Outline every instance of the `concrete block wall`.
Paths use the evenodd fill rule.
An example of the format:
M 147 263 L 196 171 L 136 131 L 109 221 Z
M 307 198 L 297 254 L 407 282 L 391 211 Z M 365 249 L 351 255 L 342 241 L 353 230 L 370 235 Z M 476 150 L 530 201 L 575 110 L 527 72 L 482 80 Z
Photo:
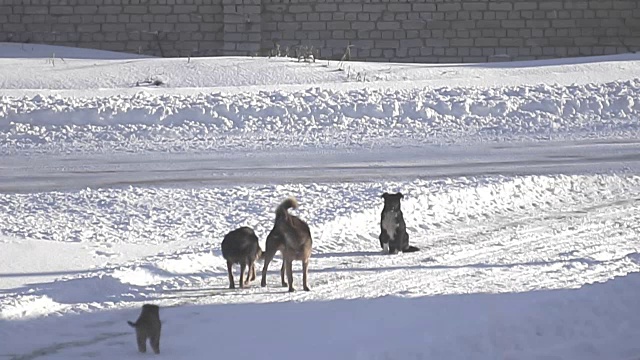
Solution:
M 275 40 L 283 47 L 307 44 L 319 49 L 322 58 L 340 58 L 345 52 L 346 47 L 350 45 L 352 58 L 359 59 L 407 62 L 479 62 L 534 59 L 611 54 L 640 50 L 640 0 L 318 0 L 263 0 L 262 29 L 263 47 L 269 47 Z
M 222 55 L 224 40 L 224 17 L 222 0 L 0 0 L 0 41 L 27 42 L 82 47 L 125 52 L 150 54 L 159 56 Z
M 349 45 L 352 59 L 376 61 L 427 62 L 479 62 L 534 59 L 611 54 L 640 50 L 640 0 L 0 0 L 0 41 L 44 43 L 170 56 L 266 55 L 278 44 L 281 50 L 303 45 L 316 47 L 321 58 L 339 59 Z
M 259 53 L 262 39 L 262 30 L 261 26 L 262 20 L 262 11 L 261 0 L 222 0 L 223 4 L 224 34 L 223 38 L 224 42 L 223 51 L 223 55 L 246 55 Z

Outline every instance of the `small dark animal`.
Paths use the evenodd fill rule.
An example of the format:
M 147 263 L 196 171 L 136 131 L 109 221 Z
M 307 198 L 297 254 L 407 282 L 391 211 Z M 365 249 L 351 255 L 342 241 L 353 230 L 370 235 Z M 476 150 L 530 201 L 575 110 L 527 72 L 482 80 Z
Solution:
M 146 341 L 149 339 L 150 344 L 155 354 L 160 354 L 160 348 L 161 322 L 159 316 L 159 306 L 150 304 L 144 304 L 140 315 L 136 322 L 126 321 L 129 325 L 135 328 L 138 348 L 139 352 L 144 353 L 146 352 Z
M 414 252 L 420 250 L 416 247 L 409 245 L 409 237 L 406 231 L 406 226 L 401 209 L 400 200 L 404 198 L 403 194 L 399 192 L 394 194 L 385 193 L 381 196 L 384 200 L 384 207 L 381 214 L 381 232 L 379 238 L 380 244 L 384 251 L 394 255 L 400 251 L 405 252 Z
M 227 260 L 227 266 L 229 281 L 230 283 L 229 288 L 234 290 L 235 287 L 232 269 L 233 264 L 240 264 L 240 288 L 244 288 L 245 284 L 256 278 L 255 261 L 262 257 L 262 251 L 259 245 L 258 238 L 252 228 L 248 227 L 241 227 L 226 234 L 222 241 L 221 248 L 223 257 Z M 244 280 L 244 272 L 248 264 L 248 270 L 246 280 Z
M 268 266 L 278 250 L 283 254 L 283 265 L 281 269 L 281 274 L 282 286 L 288 286 L 284 279 L 284 273 L 286 268 L 287 273 L 289 292 L 295 291 L 293 284 L 293 277 L 292 264 L 294 260 L 301 260 L 303 269 L 303 287 L 305 291 L 310 291 L 307 281 L 309 260 L 312 248 L 312 239 L 309 227 L 305 222 L 288 212 L 288 208 L 297 208 L 298 204 L 295 198 L 290 197 L 283 201 L 276 210 L 276 217 L 273 229 L 267 236 L 261 286 L 266 286 L 266 277 Z

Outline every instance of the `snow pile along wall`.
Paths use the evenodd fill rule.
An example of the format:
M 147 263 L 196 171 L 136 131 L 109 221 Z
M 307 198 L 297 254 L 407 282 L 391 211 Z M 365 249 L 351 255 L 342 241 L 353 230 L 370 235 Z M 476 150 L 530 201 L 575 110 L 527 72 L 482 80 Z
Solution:
M 214 143 L 217 148 L 346 145 L 367 145 L 381 142 L 448 142 L 527 138 L 531 139 L 557 137 L 576 138 L 617 134 L 635 134 L 638 130 L 638 116 L 640 109 L 640 79 L 595 85 L 591 84 L 566 86 L 548 85 L 481 88 L 455 88 L 384 90 L 365 89 L 342 91 L 313 88 L 303 91 L 277 91 L 233 94 L 163 95 L 140 92 L 132 96 L 124 95 L 105 97 L 61 97 L 56 95 L 28 97 L 0 97 L 0 142 L 7 148 L 21 148 L 46 151 L 112 149 L 129 150 L 170 148 L 175 149 L 207 149 Z

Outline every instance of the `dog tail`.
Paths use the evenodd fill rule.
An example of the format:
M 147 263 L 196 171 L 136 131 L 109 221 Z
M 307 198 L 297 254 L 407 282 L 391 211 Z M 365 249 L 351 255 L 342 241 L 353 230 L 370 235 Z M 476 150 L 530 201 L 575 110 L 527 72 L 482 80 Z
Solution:
M 405 252 L 415 252 L 420 250 L 420 249 L 414 246 L 410 246 L 406 249 L 402 251 Z
M 127 321 L 127 322 L 130 326 L 135 328 L 136 326 L 137 328 L 137 324 L 130 321 Z
M 286 218 L 288 215 L 288 211 L 286 211 L 290 208 L 294 208 L 294 209 L 298 207 L 298 203 L 296 199 L 293 197 L 289 197 L 283 201 L 278 207 L 276 210 L 276 219 L 282 218 Z

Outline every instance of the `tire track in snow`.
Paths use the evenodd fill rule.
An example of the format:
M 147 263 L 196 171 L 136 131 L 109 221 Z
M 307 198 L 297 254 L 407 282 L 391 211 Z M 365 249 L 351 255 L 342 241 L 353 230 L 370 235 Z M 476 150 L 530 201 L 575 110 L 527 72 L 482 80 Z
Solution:
M 635 140 L 640 130 L 636 121 L 640 108 L 634 100 L 640 96 L 640 79 L 597 84 L 597 95 L 594 95 L 594 84 L 561 86 L 557 85 L 528 85 L 488 88 L 465 88 L 361 89 L 345 91 L 315 88 L 304 91 L 264 91 L 259 93 L 178 95 L 156 94 L 142 91 L 135 94 L 100 97 L 62 97 L 57 95 L 14 98 L 10 96 L 0 97 L 0 120 L 0 153 L 136 152 L 157 151 L 161 152 L 253 149 L 258 151 L 273 148 L 342 146 L 346 147 L 404 143 L 482 142 L 491 139 L 536 139 L 543 138 L 586 139 L 617 134 Z

